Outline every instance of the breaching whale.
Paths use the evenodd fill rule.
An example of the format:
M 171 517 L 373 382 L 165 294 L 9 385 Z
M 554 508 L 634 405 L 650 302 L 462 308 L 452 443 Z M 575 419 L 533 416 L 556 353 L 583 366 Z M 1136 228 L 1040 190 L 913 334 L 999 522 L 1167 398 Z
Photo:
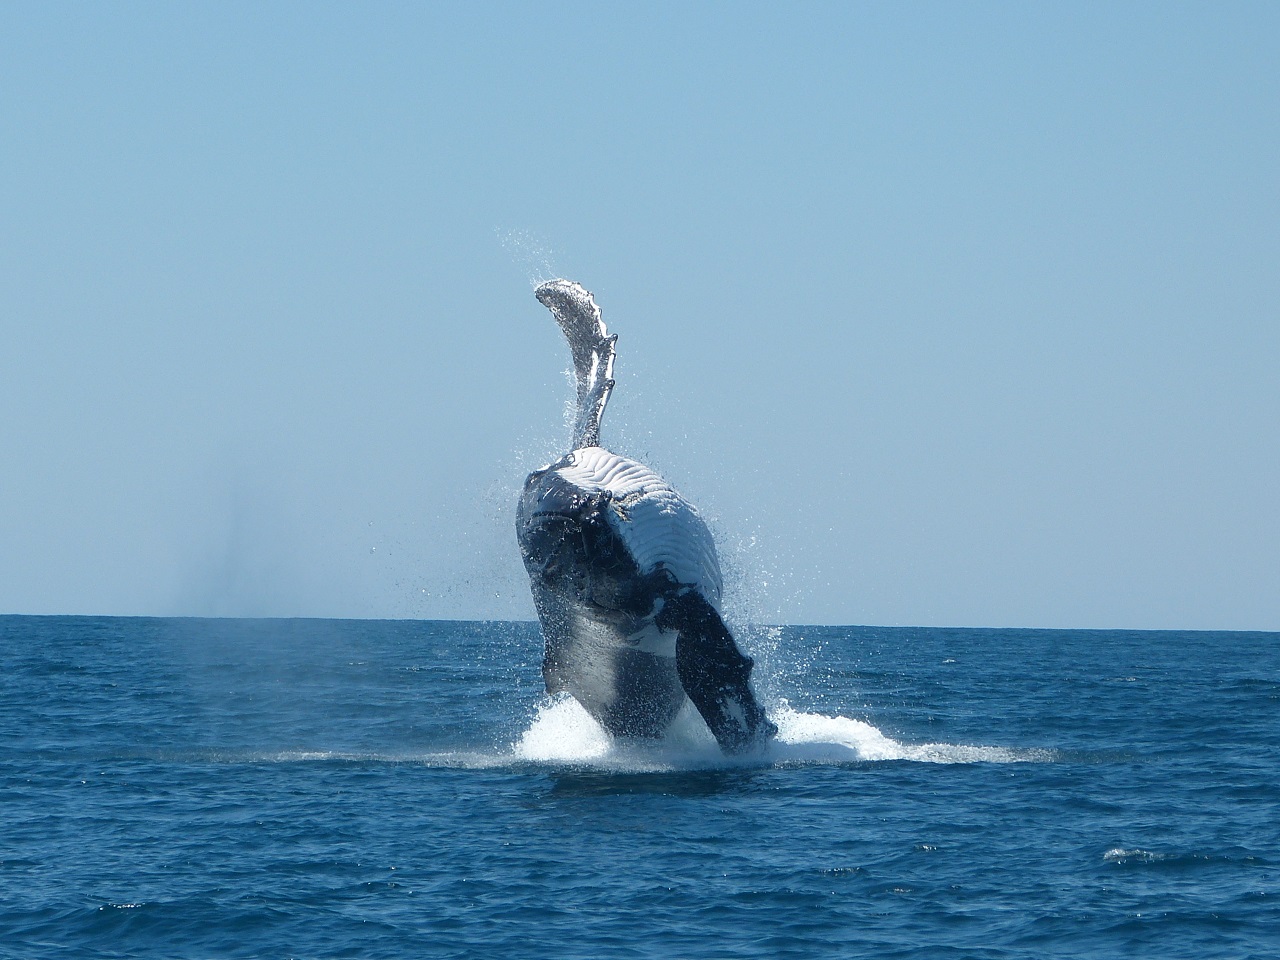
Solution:
M 718 612 L 723 583 L 712 535 L 695 508 L 649 467 L 599 446 L 600 421 L 614 385 L 612 377 L 616 335 L 609 335 L 592 295 L 577 283 L 561 279 L 539 284 L 534 295 L 553 313 L 571 348 L 577 391 L 577 409 L 571 451 L 558 461 L 528 475 L 517 509 L 517 535 L 545 641 L 543 674 L 548 694 L 569 693 L 614 737 L 662 738 L 686 701 L 690 699 L 725 752 L 741 753 L 777 734 L 753 694 L 748 680 L 754 662 L 740 651 Z

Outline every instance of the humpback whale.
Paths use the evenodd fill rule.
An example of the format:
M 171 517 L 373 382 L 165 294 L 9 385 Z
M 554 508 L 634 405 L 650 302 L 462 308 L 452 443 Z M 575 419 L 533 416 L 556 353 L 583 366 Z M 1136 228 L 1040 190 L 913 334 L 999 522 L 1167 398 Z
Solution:
M 661 739 L 688 699 L 695 706 L 723 751 L 736 755 L 766 741 L 778 732 L 755 699 L 749 681 L 753 661 L 740 651 L 719 613 L 722 578 L 712 534 L 694 507 L 652 469 L 600 446 L 600 421 L 614 385 L 612 373 L 617 335 L 609 335 L 593 296 L 578 283 L 561 279 L 539 284 L 534 295 L 555 317 L 571 348 L 577 392 L 576 416 L 570 453 L 527 477 L 517 508 L 517 535 L 545 642 L 542 670 L 548 694 L 569 693 L 614 737 Z

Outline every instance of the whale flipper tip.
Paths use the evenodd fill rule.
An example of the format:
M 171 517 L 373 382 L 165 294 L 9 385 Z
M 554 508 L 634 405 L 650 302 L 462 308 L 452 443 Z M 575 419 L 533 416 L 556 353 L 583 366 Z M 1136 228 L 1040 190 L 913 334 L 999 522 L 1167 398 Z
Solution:
M 668 600 L 656 619 L 658 627 L 677 631 L 676 655 L 677 667 L 683 687 L 721 747 L 727 754 L 740 754 L 761 746 L 776 736 L 778 729 L 769 719 L 751 691 L 749 680 L 754 661 L 740 651 L 716 609 L 697 591 L 688 591 Z

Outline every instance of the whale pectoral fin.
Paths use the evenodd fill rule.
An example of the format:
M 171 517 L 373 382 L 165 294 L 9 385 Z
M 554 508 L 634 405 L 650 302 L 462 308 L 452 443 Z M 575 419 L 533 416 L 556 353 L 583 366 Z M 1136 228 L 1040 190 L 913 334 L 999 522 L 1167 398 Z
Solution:
M 740 753 L 778 733 L 754 697 L 748 681 L 754 662 L 741 652 L 717 611 L 701 594 L 692 591 L 667 600 L 655 621 L 661 629 L 677 630 L 676 667 L 685 690 L 725 753 Z
M 608 334 L 600 310 L 590 292 L 576 282 L 557 279 L 542 283 L 535 290 L 535 297 L 550 310 L 560 326 L 571 348 L 577 391 L 577 411 L 573 441 L 573 449 L 598 445 L 600 422 L 614 384 L 611 377 L 617 336 Z

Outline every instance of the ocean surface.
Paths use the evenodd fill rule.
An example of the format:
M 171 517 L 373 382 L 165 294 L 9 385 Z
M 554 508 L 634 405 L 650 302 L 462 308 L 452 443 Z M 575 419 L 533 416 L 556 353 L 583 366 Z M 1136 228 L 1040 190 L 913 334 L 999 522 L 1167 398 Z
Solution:
M 1280 634 L 810 627 L 746 630 L 740 639 L 757 658 L 756 684 L 782 734 L 764 756 L 726 761 L 694 714 L 662 745 L 610 743 L 575 704 L 542 695 L 538 627 L 524 623 L 0 617 L 0 956 L 18 958 L 807 958 L 1280 957 Z

